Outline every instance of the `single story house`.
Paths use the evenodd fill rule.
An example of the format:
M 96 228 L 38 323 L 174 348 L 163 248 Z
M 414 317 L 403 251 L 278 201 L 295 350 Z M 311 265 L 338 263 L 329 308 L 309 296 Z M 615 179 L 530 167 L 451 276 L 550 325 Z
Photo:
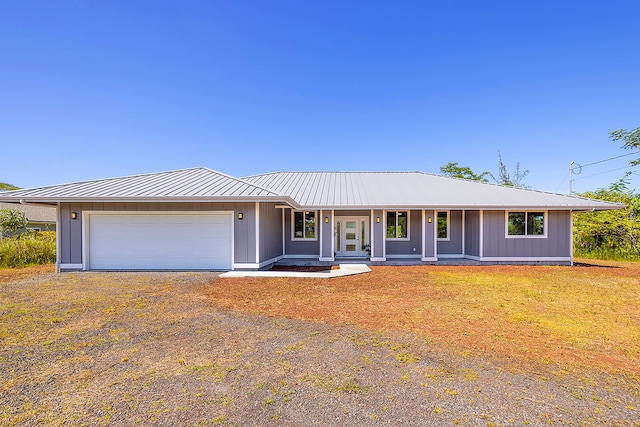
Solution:
M 212 270 L 261 269 L 281 260 L 319 263 L 353 259 L 374 263 L 433 263 L 447 259 L 467 259 L 482 263 L 527 263 L 572 264 L 572 212 L 617 209 L 623 205 L 577 197 L 496 185 L 417 172 L 280 172 L 237 178 L 203 167 L 188 169 L 18 190 L 0 194 L 0 201 L 56 207 L 58 234 L 57 266 L 60 271 L 77 270 Z
M 56 210 L 55 206 L 38 206 L 0 202 L 0 210 L 11 209 L 23 211 L 28 222 L 26 227 L 28 230 L 41 231 L 56 231 Z

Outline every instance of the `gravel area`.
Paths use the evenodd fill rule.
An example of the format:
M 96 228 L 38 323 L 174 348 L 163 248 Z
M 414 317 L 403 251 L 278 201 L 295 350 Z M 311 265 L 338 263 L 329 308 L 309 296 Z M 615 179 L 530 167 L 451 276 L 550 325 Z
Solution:
M 576 371 L 549 363 L 517 363 L 487 354 L 446 351 L 420 337 L 404 333 L 370 331 L 345 324 L 335 325 L 221 310 L 206 298 L 206 286 L 218 276 L 213 273 L 40 273 L 0 283 L 0 425 L 91 426 L 99 425 L 192 426 L 217 425 L 263 426 L 454 426 L 564 425 L 579 426 L 640 426 L 640 385 L 636 376 L 591 370 Z

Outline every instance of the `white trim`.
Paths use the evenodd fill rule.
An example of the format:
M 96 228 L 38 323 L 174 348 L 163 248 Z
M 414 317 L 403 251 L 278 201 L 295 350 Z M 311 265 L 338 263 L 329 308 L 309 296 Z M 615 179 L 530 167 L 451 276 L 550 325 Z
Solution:
M 510 262 L 514 261 L 531 262 L 548 262 L 567 261 L 571 261 L 571 257 L 480 257 L 479 260 L 482 261 L 487 261 L 491 262 L 500 261 Z
M 324 226 L 323 211 L 319 209 L 318 213 L 320 217 L 319 235 L 319 255 L 318 253 L 319 258 L 321 258 L 323 254 L 323 234 Z
M 318 259 L 318 257 L 317 255 L 313 255 L 295 254 L 287 254 L 283 255 L 283 258 L 290 258 L 294 259 L 298 258 L 303 259 Z
M 259 206 L 260 206 L 258 202 L 256 202 L 255 205 L 255 232 L 256 236 L 255 259 L 256 263 L 260 263 L 260 236 L 259 217 L 260 211 Z
M 318 217 L 321 210 L 291 209 L 291 241 L 318 241 Z M 303 212 L 303 236 L 304 234 L 304 218 L 307 212 L 314 212 L 315 216 L 315 228 L 314 232 L 315 238 L 295 237 L 295 217 L 294 219 L 295 212 Z
M 462 234 L 461 238 L 462 244 L 462 253 L 464 256 L 465 252 L 465 236 L 466 228 L 465 230 L 466 211 L 464 210 L 462 210 L 462 222 L 461 226 Z
M 436 237 L 438 241 L 450 241 L 450 210 L 444 210 L 440 211 L 436 210 L 435 213 L 435 218 L 436 224 L 435 229 Z M 438 214 L 442 212 L 447 214 L 446 220 L 447 228 L 446 232 L 446 236 L 445 238 L 441 238 L 437 237 L 438 229 L 439 229 L 438 224 Z
M 61 237 L 62 233 L 61 220 L 61 210 L 60 201 L 56 205 L 56 272 L 60 271 L 61 259 Z
M 374 231 L 375 229 L 375 214 L 373 209 L 371 209 L 370 212 L 370 259 L 375 253 L 374 247 L 375 235 Z
M 405 254 L 407 255 L 401 254 L 390 254 L 385 257 L 388 259 L 399 259 L 418 258 L 422 258 L 422 256 L 421 255 L 413 254 Z
M 382 226 L 383 244 L 382 257 L 376 257 L 379 258 L 385 258 L 382 260 L 386 260 L 386 244 L 387 240 L 386 233 L 386 228 L 387 224 L 386 220 L 387 220 L 386 210 L 382 210 L 382 220 L 383 228 Z
M 482 258 L 484 250 L 483 251 L 484 241 L 484 211 L 480 209 L 479 214 L 479 234 L 480 232 L 479 241 L 479 257 Z
M 505 238 L 510 239 L 544 239 L 548 238 L 547 234 L 548 224 L 548 210 L 505 210 Z M 528 213 L 536 213 L 543 212 L 543 235 L 527 235 L 529 234 L 519 235 L 509 235 L 508 230 L 509 223 L 508 218 L 510 212 L 515 213 L 524 213 L 525 217 L 525 233 L 526 233 L 527 221 L 527 217 Z
M 371 256 L 370 261 L 377 262 L 382 262 L 386 261 L 386 257 L 372 257 Z
M 426 218 L 425 211 L 423 208 L 421 211 L 421 218 L 422 238 L 422 242 L 421 255 L 423 259 L 425 256 L 425 252 L 426 248 L 425 244 L 427 243 L 425 242 L 426 236 Z
M 575 265 L 574 264 L 573 242 L 574 238 L 573 223 L 573 213 L 570 209 L 569 211 L 570 221 L 570 232 L 569 247 L 570 245 L 569 251 L 570 249 L 571 266 Z
M 335 229 L 335 214 L 333 208 L 331 211 L 331 222 L 330 220 L 331 236 L 333 237 L 331 240 L 331 258 L 334 258 L 335 254 L 335 235 L 334 237 Z
M 481 257 L 473 255 L 465 255 L 465 258 L 468 259 L 479 261 L 481 261 Z
M 84 267 L 82 263 L 60 263 L 58 268 L 61 269 L 65 269 L 82 270 L 85 268 Z
M 271 259 L 263 261 L 259 263 L 234 263 L 232 269 L 242 268 L 247 269 L 258 269 L 263 267 L 269 264 L 277 262 L 282 259 L 282 256 L 278 256 Z
M 436 217 L 437 210 L 433 210 L 432 213 L 433 211 L 434 218 L 432 222 L 432 227 L 433 249 L 433 257 L 437 258 L 438 256 L 438 248 L 437 241 L 438 243 L 437 234 L 437 215 Z
M 438 258 L 449 259 L 460 259 L 465 257 L 465 255 L 463 254 L 440 254 L 439 253 Z
M 422 261 L 426 262 L 427 261 L 436 261 L 439 259 L 436 257 L 422 257 L 421 260 Z
M 387 231 L 386 222 L 387 212 L 395 212 L 396 216 L 396 236 L 397 232 L 398 225 L 397 223 L 398 213 L 405 212 L 407 213 L 407 237 L 402 237 L 386 238 L 386 240 L 391 241 L 411 241 L 411 228 L 410 224 L 411 220 L 411 210 L 407 209 L 408 210 L 391 210 L 385 211 L 385 225 L 384 234 L 386 237 Z
M 230 216 L 231 248 L 231 267 L 235 266 L 235 211 L 220 210 L 210 211 L 125 211 L 83 210 L 82 213 L 81 233 L 82 249 L 82 270 L 88 270 L 92 267 L 89 264 L 89 250 L 90 238 L 89 234 L 90 224 L 90 217 L 93 215 L 150 215 L 154 216 L 165 215 L 225 215 Z
M 334 257 L 321 257 L 320 256 L 319 261 L 328 261 L 332 262 L 336 260 L 335 259 Z

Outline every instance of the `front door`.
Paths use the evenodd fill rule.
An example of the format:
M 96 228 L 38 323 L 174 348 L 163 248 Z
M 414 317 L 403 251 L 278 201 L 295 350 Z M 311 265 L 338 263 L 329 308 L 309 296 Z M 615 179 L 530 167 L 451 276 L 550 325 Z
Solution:
M 336 217 L 335 222 L 335 251 L 337 257 L 368 257 L 370 252 L 369 239 L 369 217 Z

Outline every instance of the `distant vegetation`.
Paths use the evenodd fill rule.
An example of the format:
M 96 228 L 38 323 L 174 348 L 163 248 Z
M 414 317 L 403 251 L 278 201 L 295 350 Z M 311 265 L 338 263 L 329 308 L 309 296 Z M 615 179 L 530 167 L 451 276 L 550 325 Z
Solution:
M 0 183 L 0 191 L 5 191 L 16 190 L 20 188 L 7 183 L 1 182 Z
M 54 231 L 47 231 L 43 232 L 28 232 L 12 237 L 0 239 L 0 268 L 12 268 L 29 266 L 30 265 L 55 263 L 56 257 L 56 235 Z

